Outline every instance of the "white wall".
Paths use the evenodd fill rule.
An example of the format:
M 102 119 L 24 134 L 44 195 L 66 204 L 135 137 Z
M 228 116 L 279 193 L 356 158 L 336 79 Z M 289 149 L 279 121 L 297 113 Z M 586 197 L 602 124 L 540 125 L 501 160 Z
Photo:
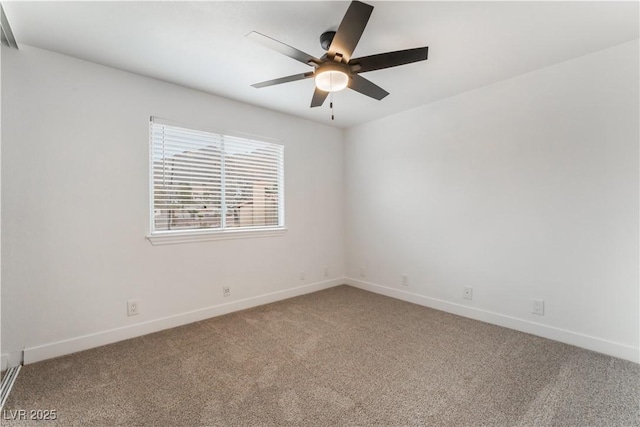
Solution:
M 639 135 L 638 40 L 347 130 L 345 146 L 346 257 L 350 283 L 371 290 L 638 361 L 639 333 Z M 545 300 L 545 316 L 531 315 L 531 298 Z M 473 286 L 473 301 L 462 299 L 463 286 Z M 401 274 L 409 275 L 410 287 L 401 286 Z M 365 267 L 365 277 L 360 276 L 360 267 Z
M 2 352 L 7 354 L 25 349 L 26 363 L 229 311 L 341 283 L 344 274 L 342 180 L 342 134 L 340 130 L 46 51 L 22 45 L 20 51 L 2 49 L 2 257 Z M 148 229 L 148 121 L 152 115 L 188 125 L 278 138 L 285 146 L 286 236 L 153 246 L 145 239 Z M 140 299 L 141 315 L 126 317 L 126 300 Z M 222 284 L 232 285 L 232 298 L 222 298 Z M 329 278 L 323 277 L 324 267 L 329 267 Z M 306 281 L 300 281 L 300 271 L 306 272 Z

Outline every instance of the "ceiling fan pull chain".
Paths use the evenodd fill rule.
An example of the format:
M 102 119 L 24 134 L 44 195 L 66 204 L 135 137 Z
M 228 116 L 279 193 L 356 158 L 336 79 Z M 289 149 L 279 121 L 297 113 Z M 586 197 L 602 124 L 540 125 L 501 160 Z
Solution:
M 333 99 L 333 92 L 331 92 L 330 95 L 330 101 L 331 117 L 332 122 L 334 119 Z

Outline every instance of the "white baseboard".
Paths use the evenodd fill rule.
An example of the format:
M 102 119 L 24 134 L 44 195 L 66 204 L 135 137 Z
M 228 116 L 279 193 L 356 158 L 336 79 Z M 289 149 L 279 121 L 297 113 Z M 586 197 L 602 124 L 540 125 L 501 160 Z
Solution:
M 221 315 L 282 300 L 344 284 L 345 278 L 337 278 L 253 297 L 218 305 L 180 314 L 96 333 L 24 349 L 24 365 L 85 350 L 175 327 Z M 2 355 L 3 365 L 5 360 L 6 355 Z
M 398 299 L 465 317 L 505 327 L 549 339 L 561 342 L 594 351 L 634 362 L 640 364 L 640 349 L 635 347 L 571 331 L 505 315 L 464 305 L 458 304 L 405 291 L 347 277 L 344 282 L 351 286 Z
M 0 360 L 0 371 L 4 371 L 10 368 L 16 367 L 22 364 L 23 360 L 23 351 L 19 351 L 10 353 L 2 354 Z
M 206 319 L 213 317 L 326 289 L 343 284 L 424 306 L 520 331 L 631 361 L 640 364 L 640 349 L 627 345 L 534 322 L 476 308 L 450 302 L 351 278 L 338 278 L 223 304 L 163 318 L 65 340 L 28 348 L 21 352 L 17 352 L 1 355 L 1 364 L 2 370 L 18 365 L 22 362 L 28 364 L 93 348 Z

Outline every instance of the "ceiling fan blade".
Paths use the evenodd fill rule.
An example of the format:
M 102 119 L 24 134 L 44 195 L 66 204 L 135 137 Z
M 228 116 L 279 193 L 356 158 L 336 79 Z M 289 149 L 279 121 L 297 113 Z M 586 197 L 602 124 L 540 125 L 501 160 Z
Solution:
M 279 78 L 250 85 L 256 88 L 261 88 L 280 84 L 295 81 L 301 80 L 312 77 L 314 73 L 309 71 L 308 73 L 297 74 Z
M 287 56 L 308 65 L 318 64 L 322 63 L 319 59 L 281 42 L 257 32 L 253 31 L 245 36 Z
M 344 62 L 348 62 L 360 39 L 364 31 L 374 7 L 358 1 L 352 1 L 333 39 L 328 51 L 328 57 L 333 59 L 336 54 L 342 56 Z
M 352 59 L 349 65 L 351 69 L 352 73 L 360 73 L 398 66 L 420 61 L 426 60 L 428 56 L 428 47 L 421 47 L 412 49 L 390 52 Z
M 314 92 L 311 103 L 311 108 L 320 106 L 323 104 L 329 93 L 321 90 L 316 87 L 314 91 Z
M 353 74 L 350 79 L 348 87 L 356 91 L 365 95 L 373 98 L 377 100 L 381 100 L 389 94 L 388 92 L 358 74 Z

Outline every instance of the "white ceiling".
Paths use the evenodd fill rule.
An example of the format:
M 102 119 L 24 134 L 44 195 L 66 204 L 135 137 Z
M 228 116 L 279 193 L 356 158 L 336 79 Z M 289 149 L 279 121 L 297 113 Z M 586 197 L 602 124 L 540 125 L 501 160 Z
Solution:
M 631 40 L 639 37 L 638 2 L 435 2 L 367 2 L 376 8 L 353 56 L 359 56 L 429 45 L 428 61 L 362 74 L 391 94 L 379 102 L 350 90 L 334 94 L 335 122 L 331 122 L 328 101 L 321 108 L 309 109 L 314 82 L 310 79 L 259 89 L 249 86 L 253 83 L 312 70 L 305 65 L 243 37 L 255 30 L 318 57 L 323 54 L 318 39 L 322 32 L 337 28 L 350 2 L 10 2 L 2 3 L 17 42 L 54 51 L 237 100 L 339 127 L 347 127 L 366 122 Z

